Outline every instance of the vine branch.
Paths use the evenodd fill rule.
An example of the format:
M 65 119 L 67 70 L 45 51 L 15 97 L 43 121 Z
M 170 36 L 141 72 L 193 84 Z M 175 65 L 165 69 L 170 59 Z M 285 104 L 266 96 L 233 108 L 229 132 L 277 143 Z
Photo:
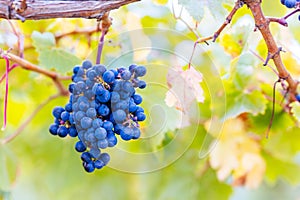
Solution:
M 109 1 L 105 0 L 83 1 L 56 1 L 34 0 L 26 0 L 28 1 L 20 0 L 14 0 L 10 1 L 6 0 L 0 0 L 0 18 L 9 19 L 15 19 L 19 20 L 24 21 L 28 19 L 33 20 L 47 19 L 58 18 L 80 18 L 99 19 L 107 12 L 111 10 L 116 9 L 124 5 L 135 2 L 140 0 L 117 0 Z
M 20 57 L 8 52 L 2 52 L 3 56 L 4 55 L 11 61 L 18 64 L 21 68 L 31 71 L 39 73 L 44 75 L 52 79 L 54 83 L 58 89 L 61 95 L 67 96 L 68 94 L 68 92 L 64 87 L 61 82 L 61 80 L 68 80 L 72 78 L 68 76 L 62 76 L 53 71 L 48 70 L 41 68 L 26 60 Z
M 248 7 L 251 11 L 254 18 L 257 29 L 260 31 L 263 37 L 267 47 L 268 51 L 268 55 L 267 60 L 273 60 L 274 63 L 278 72 L 278 75 L 280 79 L 284 79 L 288 84 L 289 86 L 288 90 L 290 95 L 289 98 L 289 102 L 297 101 L 296 100 L 296 90 L 298 83 L 299 82 L 295 81 L 285 67 L 282 61 L 280 53 L 281 49 L 282 48 L 278 47 L 272 34 L 269 27 L 270 21 L 268 18 L 266 18 L 261 8 L 261 0 L 243 0 L 243 1 Z

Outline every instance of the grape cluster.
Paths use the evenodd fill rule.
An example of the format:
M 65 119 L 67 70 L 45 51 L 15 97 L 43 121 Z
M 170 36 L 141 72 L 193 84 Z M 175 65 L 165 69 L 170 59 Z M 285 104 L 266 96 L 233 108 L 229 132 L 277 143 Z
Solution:
M 64 107 L 55 107 L 53 110 L 53 115 L 55 118 L 54 124 L 50 126 L 49 130 L 51 134 L 63 137 L 68 135 L 72 137 L 78 137 L 79 141 L 75 145 L 76 151 L 80 152 L 84 169 L 88 172 L 92 172 L 96 169 L 100 169 L 108 163 L 110 159 L 109 153 L 102 153 L 102 150 L 116 145 L 118 140 L 116 134 L 122 139 L 126 141 L 139 138 L 141 133 L 139 127 L 139 121 L 144 121 L 146 117 L 143 108 L 138 105 L 142 103 L 142 97 L 136 93 L 135 88 L 145 89 L 146 82 L 138 79 L 146 74 L 146 69 L 144 66 L 130 65 L 129 68 L 108 69 L 103 65 L 94 65 L 89 61 L 84 61 L 81 66 L 75 66 L 73 70 L 72 82 L 69 86 L 69 90 L 71 94 L 69 102 Z
M 287 8 L 294 8 L 297 4 L 297 2 L 300 2 L 300 0 L 281 0 L 281 4 L 285 5 Z

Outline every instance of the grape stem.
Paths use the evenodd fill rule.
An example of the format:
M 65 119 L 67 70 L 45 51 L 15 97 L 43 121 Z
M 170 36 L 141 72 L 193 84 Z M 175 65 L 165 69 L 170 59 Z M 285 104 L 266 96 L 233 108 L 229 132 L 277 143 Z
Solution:
M 287 27 L 288 25 L 287 21 L 286 20 L 290 17 L 296 13 L 300 11 L 300 8 L 298 8 L 296 9 L 290 13 L 283 17 L 282 18 L 268 17 L 266 18 L 270 21 L 268 22 L 274 22 L 279 23 L 279 24 L 284 26 Z
M 105 31 L 101 31 L 101 36 L 98 44 L 98 48 L 96 60 L 96 64 L 100 64 L 102 52 L 104 44 Z
M 8 100 L 7 102 L 8 96 L 8 79 L 10 64 L 9 59 L 4 55 L 2 55 L 2 58 L 5 59 L 6 65 L 6 69 L 5 76 L 6 80 L 5 93 L 4 108 L 3 126 L 2 126 L 1 130 L 4 131 L 6 127 L 7 119 L 7 106 Z
M 100 23 L 101 34 L 98 45 L 98 48 L 96 60 L 96 64 L 100 64 L 102 53 L 103 48 L 104 44 L 104 38 L 108 31 L 111 25 L 112 24 L 111 19 L 109 16 L 109 12 L 106 12 L 103 16 Z

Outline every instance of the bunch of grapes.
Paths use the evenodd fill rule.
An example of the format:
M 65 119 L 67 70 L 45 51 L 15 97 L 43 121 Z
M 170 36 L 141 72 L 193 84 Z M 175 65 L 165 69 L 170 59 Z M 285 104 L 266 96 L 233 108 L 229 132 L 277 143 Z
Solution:
M 281 4 L 285 5 L 287 8 L 294 8 L 297 4 L 297 2 L 300 2 L 300 0 L 281 0 Z
M 142 103 L 142 97 L 136 93 L 135 88 L 145 89 L 146 82 L 138 79 L 146 74 L 146 69 L 144 66 L 130 65 L 129 68 L 108 69 L 103 65 L 94 65 L 89 61 L 84 61 L 81 66 L 75 66 L 73 70 L 72 82 L 69 86 L 69 90 L 71 94 L 69 102 L 64 107 L 55 107 L 53 110 L 53 115 L 55 118 L 54 124 L 50 125 L 49 130 L 51 134 L 65 137 L 68 135 L 72 137 L 78 137 L 79 140 L 75 146 L 76 151 L 80 152 L 84 169 L 88 172 L 92 172 L 96 169 L 100 169 L 109 162 L 110 157 L 107 153 L 103 153 L 102 150 L 116 145 L 118 140 L 116 135 L 119 135 L 121 139 L 125 140 L 138 139 L 141 135 L 138 121 L 144 121 L 146 117 L 143 108 L 138 105 Z

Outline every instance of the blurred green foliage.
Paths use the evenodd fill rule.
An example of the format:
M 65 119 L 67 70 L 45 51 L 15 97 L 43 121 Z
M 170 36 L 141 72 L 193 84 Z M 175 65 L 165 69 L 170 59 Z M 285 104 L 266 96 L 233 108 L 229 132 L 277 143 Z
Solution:
M 165 98 L 168 91 L 168 73 L 178 66 L 186 70 L 196 37 L 182 21 L 173 17 L 172 3 L 178 17 L 183 5 L 181 19 L 193 28 L 198 20 L 196 32 L 201 36 L 211 35 L 221 25 L 234 4 L 233 0 L 213 1 L 179 0 L 179 4 L 170 0 L 144 0 L 111 12 L 113 24 L 105 39 L 102 62 L 109 67 L 127 66 L 133 62 L 147 66 L 148 73 L 145 79 L 149 86 L 145 91 L 139 91 L 143 96 L 147 119 L 142 125 L 142 139 L 134 142 L 120 142 L 115 150 L 109 150 L 113 160 L 107 167 L 92 174 L 84 173 L 79 156 L 74 149 L 75 140 L 70 138 L 60 139 L 49 134 L 48 127 L 53 121 L 51 110 L 55 105 L 63 105 L 68 101 L 68 97 L 60 97 L 47 104 L 15 139 L 6 144 L 0 144 L 0 200 L 71 199 L 163 199 L 219 199 L 300 199 L 300 161 L 299 108 L 296 102 L 294 117 L 283 111 L 279 104 L 283 96 L 277 91 L 275 117 L 270 139 L 265 140 L 265 134 L 271 114 L 272 84 L 278 79 L 269 67 L 263 67 L 260 58 L 266 58 L 266 48 L 260 34 L 253 31 L 254 23 L 251 15 L 246 7 L 241 8 L 229 26 L 220 36 L 216 43 L 200 44 L 196 47 L 192 65 L 204 77 L 201 84 L 205 101 L 201 103 L 194 101 L 187 113 L 183 114 L 180 110 L 166 105 Z M 55 36 L 85 28 L 94 28 L 97 24 L 96 20 L 74 19 L 53 19 L 39 21 L 11 22 L 16 29 L 24 35 L 24 53 L 25 59 L 44 68 L 55 71 L 63 75 L 70 75 L 74 66 L 87 58 L 94 61 L 99 34 L 70 34 L 58 39 Z M 0 134 L 0 141 L 14 133 L 33 111 L 38 106 L 50 96 L 57 93 L 57 89 L 50 79 L 42 75 L 22 69 L 18 67 L 9 74 L 8 128 Z M 299 22 L 294 15 L 289 21 L 288 29 L 272 23 L 271 28 L 278 44 L 288 52 L 283 55 L 283 62 L 297 80 L 300 76 L 298 51 L 300 46 Z M 2 19 L 0 23 L 0 47 L 5 50 L 11 47 L 13 53 L 18 54 L 18 38 L 7 21 Z M 280 17 L 288 11 L 278 1 L 264 0 L 262 6 L 266 15 Z M 0 72 L 5 73 L 5 62 L 0 59 Z M 248 182 L 258 184 L 256 188 L 246 188 Z M 262 160 L 244 160 L 250 155 Z M 210 153 L 219 148 L 221 155 Z M 5 83 L 1 82 L 1 88 L 3 95 Z M 62 83 L 67 87 L 70 82 L 66 80 Z M 211 161 L 223 162 L 219 166 Z M 229 169 L 228 173 L 220 170 Z M 4 94 L 0 99 L 3 102 Z M 144 154 L 148 156 L 140 158 Z

